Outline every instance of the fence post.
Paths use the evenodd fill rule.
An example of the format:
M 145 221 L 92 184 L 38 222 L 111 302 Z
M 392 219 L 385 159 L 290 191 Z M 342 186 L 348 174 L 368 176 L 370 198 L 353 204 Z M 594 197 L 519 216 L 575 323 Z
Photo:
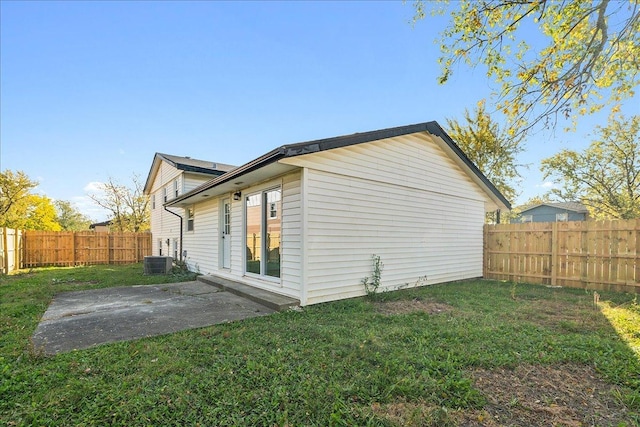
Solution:
M 8 229 L 7 227 L 3 227 L 3 264 L 2 269 L 5 274 L 9 274 L 9 260 L 8 253 L 9 255 L 8 244 Z
M 552 239 L 551 246 L 552 244 L 551 275 L 551 286 L 556 286 L 557 282 L 558 256 L 558 223 L 553 221 L 552 226 Z
M 73 266 L 76 266 L 77 264 L 76 249 L 75 251 L 76 245 L 76 231 L 72 232 L 72 239 L 71 248 L 72 254 Z
M 586 289 L 589 283 L 589 239 L 590 235 L 589 230 L 590 221 L 582 221 L 581 224 L 580 240 L 581 252 L 581 268 L 580 275 L 581 285 Z
M 640 219 L 635 219 L 635 225 L 633 229 L 636 244 L 635 251 L 635 264 L 634 281 L 636 285 L 640 283 Z
M 483 271 L 483 278 L 487 278 L 487 272 L 488 266 L 487 268 L 488 258 L 488 224 L 484 224 L 483 229 L 483 267 L 482 265 Z
M 16 229 L 15 231 L 14 238 L 14 269 L 17 270 L 21 269 L 21 254 L 22 256 L 20 245 L 20 236 L 21 231 Z

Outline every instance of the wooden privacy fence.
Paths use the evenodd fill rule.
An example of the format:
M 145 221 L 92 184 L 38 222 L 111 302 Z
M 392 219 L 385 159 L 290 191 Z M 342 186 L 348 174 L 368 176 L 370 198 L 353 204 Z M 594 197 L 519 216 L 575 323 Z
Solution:
M 77 232 L 17 231 L 3 228 L 3 245 L 0 254 L 4 261 L 3 266 L 7 265 L 6 259 L 10 258 L 14 260 L 13 268 L 2 269 L 4 273 L 9 272 L 14 269 L 47 266 L 70 266 L 96 264 L 119 264 L 141 262 L 146 255 L 151 255 L 151 233 L 105 233 L 89 231 Z M 16 243 L 12 246 L 6 242 L 12 240 L 12 232 L 19 234 L 19 238 L 13 237 Z M 5 250 L 8 246 L 9 251 Z
M 484 225 L 484 253 L 483 274 L 485 278 L 571 287 L 605 290 L 640 292 L 640 219 L 635 220 L 605 221 L 589 221 Z

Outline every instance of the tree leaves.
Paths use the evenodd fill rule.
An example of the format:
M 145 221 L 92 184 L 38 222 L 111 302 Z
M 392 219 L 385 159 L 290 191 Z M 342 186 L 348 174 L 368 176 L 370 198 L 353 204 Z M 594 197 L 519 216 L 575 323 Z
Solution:
M 485 100 L 479 102 L 473 114 L 465 110 L 464 119 L 461 123 L 456 120 L 447 119 L 448 133 L 463 151 L 508 200 L 514 200 L 518 194 L 514 181 L 521 177 L 518 169 L 523 165 L 517 164 L 517 155 L 523 151 L 522 136 L 514 137 L 511 132 L 500 128 L 487 112 L 485 106 Z
M 553 177 L 561 187 L 552 192 L 563 200 L 573 200 L 580 199 L 589 209 L 593 218 L 622 219 L 640 218 L 640 116 L 634 116 L 629 119 L 612 117 L 608 126 L 598 128 L 599 138 L 593 141 L 587 149 L 581 153 L 565 149 L 553 156 L 542 161 L 542 170 L 546 178 Z
M 458 64 L 463 63 L 470 67 L 485 66 L 487 75 L 500 87 L 496 108 L 505 114 L 512 125 L 523 132 L 539 124 L 554 128 L 561 117 L 569 119 L 575 127 L 578 116 L 598 111 L 606 105 L 614 105 L 633 96 L 640 79 L 640 0 L 621 1 L 599 0 L 595 1 L 573 0 L 559 1 L 545 0 L 459 0 L 449 10 L 452 19 L 439 38 L 442 54 L 439 60 L 442 71 L 438 81 L 446 84 Z M 417 0 L 414 4 L 415 11 L 414 22 L 424 18 L 428 9 L 436 13 L 443 13 L 443 6 Z

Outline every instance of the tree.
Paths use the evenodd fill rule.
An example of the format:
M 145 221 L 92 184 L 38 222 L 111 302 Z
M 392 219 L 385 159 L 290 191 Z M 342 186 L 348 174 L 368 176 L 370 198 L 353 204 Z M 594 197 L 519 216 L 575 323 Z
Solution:
M 608 127 L 597 127 L 599 136 L 584 152 L 580 153 L 566 149 L 549 158 L 543 160 L 541 169 L 546 178 L 553 177 L 560 187 L 552 192 L 563 200 L 579 200 L 587 206 L 593 218 L 606 218 L 623 219 L 640 218 L 640 116 L 634 116 L 629 119 L 611 117 Z
M 58 200 L 54 203 L 56 211 L 56 220 L 60 225 L 62 230 L 75 231 L 88 230 L 92 220 L 76 209 L 69 201 Z
M 514 181 L 521 176 L 517 169 L 523 165 L 517 163 L 517 155 L 523 151 L 522 136 L 513 137 L 492 120 L 491 116 L 486 112 L 484 99 L 478 103 L 473 115 L 465 109 L 463 122 L 447 119 L 449 134 L 469 158 L 508 200 L 514 200 L 518 194 Z
M 28 200 L 30 193 L 33 188 L 37 187 L 38 183 L 30 179 L 24 172 L 20 171 L 14 173 L 10 170 L 6 170 L 0 173 L 0 226 L 4 227 L 19 228 L 14 226 L 15 223 L 20 221 L 26 213 L 28 205 Z
M 56 213 L 54 205 L 49 197 L 33 194 L 28 196 L 28 206 L 24 220 L 21 229 L 30 230 L 59 231 L 62 229 L 56 218 Z
M 574 126 L 578 115 L 596 112 L 608 104 L 616 104 L 635 95 L 633 89 L 640 83 L 640 0 L 619 1 L 601 0 L 588 1 L 582 0 L 459 0 L 451 11 L 451 21 L 439 38 L 442 55 L 439 59 L 442 71 L 439 82 L 446 83 L 460 63 L 471 66 L 484 65 L 487 69 L 487 76 L 499 86 L 498 110 L 502 111 L 517 129 L 527 130 L 539 123 L 555 128 L 559 115 L 572 119 Z M 445 9 L 423 0 L 416 0 L 414 22 L 424 18 L 428 8 L 433 13 L 444 13 Z M 538 39 L 544 40 L 539 46 Z
M 103 195 L 93 194 L 89 196 L 97 205 L 111 212 L 112 228 L 116 231 L 128 231 L 139 232 L 148 230 L 150 227 L 150 218 L 148 197 L 143 192 L 143 185 L 138 176 L 134 174 L 132 177 L 133 187 L 131 188 L 120 184 L 112 178 L 102 185 Z

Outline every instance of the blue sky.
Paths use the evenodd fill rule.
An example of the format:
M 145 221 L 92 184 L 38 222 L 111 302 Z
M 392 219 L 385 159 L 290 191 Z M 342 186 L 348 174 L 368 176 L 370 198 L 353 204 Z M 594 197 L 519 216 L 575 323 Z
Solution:
M 437 85 L 439 50 L 434 40 L 447 23 L 446 18 L 428 18 L 411 26 L 412 2 L 183 2 L 0 2 L 0 169 L 22 170 L 40 183 L 37 191 L 54 199 L 68 200 L 97 221 L 107 216 L 86 197 L 111 176 L 126 185 L 134 172 L 145 180 L 155 151 L 239 165 L 284 144 L 434 120 L 445 126 L 447 118 L 461 118 L 465 108 L 470 110 L 494 89 L 482 70 L 460 68 L 446 86 Z M 563 148 L 584 149 L 594 124 L 606 125 L 607 112 L 583 120 L 575 134 L 540 132 L 527 139 L 527 151 L 520 160 L 532 166 L 523 172 L 522 193 L 516 204 L 547 190 L 538 169 L 540 160 Z M 627 115 L 640 114 L 640 96 L 636 96 L 622 108 Z

